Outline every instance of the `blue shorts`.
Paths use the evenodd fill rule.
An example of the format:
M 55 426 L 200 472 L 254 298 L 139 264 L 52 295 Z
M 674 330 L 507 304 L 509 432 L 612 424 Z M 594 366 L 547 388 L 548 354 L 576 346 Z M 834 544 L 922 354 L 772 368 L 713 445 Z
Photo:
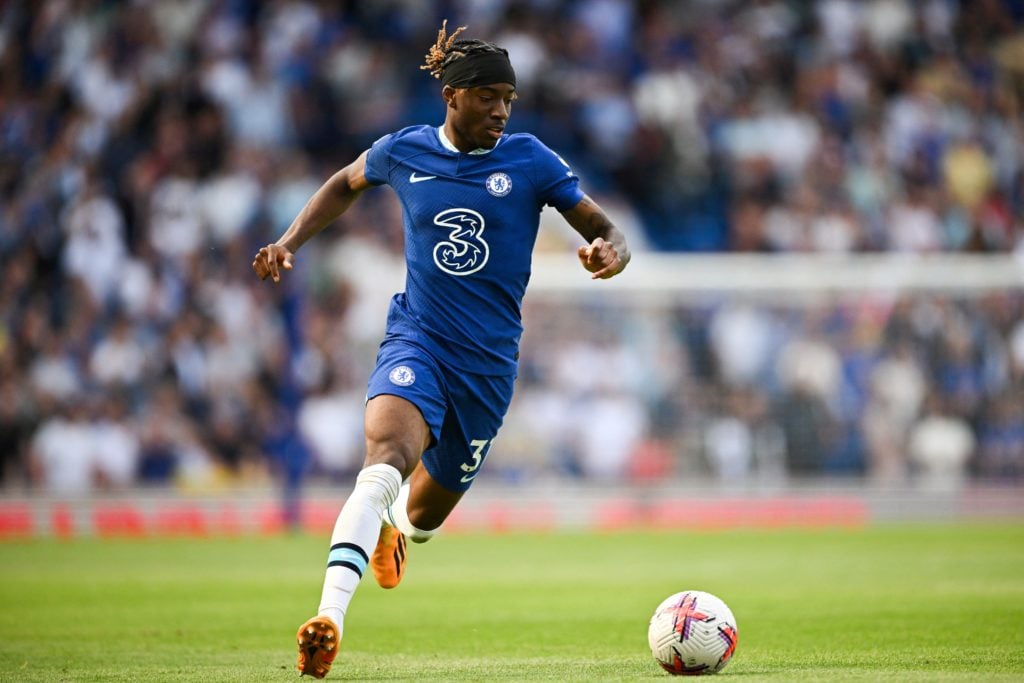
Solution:
M 385 393 L 404 398 L 418 407 L 432 433 L 433 443 L 422 455 L 423 465 L 436 482 L 448 490 L 462 492 L 468 490 L 479 471 L 499 430 L 512 397 L 515 376 L 484 376 L 458 371 L 441 364 L 420 347 L 404 341 L 391 340 L 381 344 L 376 365 L 368 381 L 367 400 Z

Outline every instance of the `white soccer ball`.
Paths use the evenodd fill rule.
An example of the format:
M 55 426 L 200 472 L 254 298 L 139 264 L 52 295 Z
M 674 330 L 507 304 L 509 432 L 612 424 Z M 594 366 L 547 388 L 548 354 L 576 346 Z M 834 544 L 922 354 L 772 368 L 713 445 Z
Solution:
M 738 640 L 738 629 L 736 621 L 730 609 L 721 599 L 707 592 L 691 590 L 677 593 L 667 598 L 657 607 L 649 623 L 648 639 L 653 656 L 663 669 L 675 675 L 696 675 L 717 673 L 726 666 L 734 654 Z

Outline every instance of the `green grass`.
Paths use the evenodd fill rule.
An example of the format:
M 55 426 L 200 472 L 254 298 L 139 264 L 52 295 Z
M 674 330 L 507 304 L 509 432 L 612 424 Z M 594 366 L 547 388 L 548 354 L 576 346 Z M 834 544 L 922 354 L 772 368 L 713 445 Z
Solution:
M 736 657 L 720 677 L 746 681 L 908 680 L 913 681 L 1024 681 L 1024 525 L 928 525 L 821 531 L 512 535 L 495 536 L 443 535 L 423 546 L 413 546 L 407 579 L 396 591 L 382 591 L 368 577 L 353 602 L 332 680 L 668 680 L 651 658 L 646 643 L 646 623 L 654 607 L 668 594 L 684 589 L 705 589 L 725 599 L 738 617 L 740 637 Z M 318 603 L 327 538 L 295 537 L 194 540 L 44 541 L 0 543 L 0 681 L 294 681 L 293 632 Z

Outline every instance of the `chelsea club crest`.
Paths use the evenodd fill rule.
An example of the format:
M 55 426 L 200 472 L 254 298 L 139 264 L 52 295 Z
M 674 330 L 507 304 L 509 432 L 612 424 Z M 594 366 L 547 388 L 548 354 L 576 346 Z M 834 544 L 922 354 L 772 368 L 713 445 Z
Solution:
M 392 369 L 389 375 L 389 380 L 394 384 L 400 386 L 408 386 L 414 383 L 416 378 L 414 371 L 407 366 L 403 365 Z
M 511 178 L 505 173 L 499 172 L 491 174 L 486 180 L 485 184 L 487 191 L 492 195 L 496 197 L 503 197 L 509 194 L 512 185 Z

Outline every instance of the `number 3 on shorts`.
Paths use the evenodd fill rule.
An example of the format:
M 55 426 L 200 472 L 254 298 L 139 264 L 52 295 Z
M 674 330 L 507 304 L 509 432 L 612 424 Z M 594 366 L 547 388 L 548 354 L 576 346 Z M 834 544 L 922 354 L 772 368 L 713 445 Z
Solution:
M 472 454 L 473 462 L 460 465 L 461 470 L 466 473 L 461 479 L 461 483 L 468 483 L 474 479 L 482 463 L 486 456 L 488 447 L 492 440 L 483 440 L 475 439 L 470 442 L 471 447 L 474 449 Z

